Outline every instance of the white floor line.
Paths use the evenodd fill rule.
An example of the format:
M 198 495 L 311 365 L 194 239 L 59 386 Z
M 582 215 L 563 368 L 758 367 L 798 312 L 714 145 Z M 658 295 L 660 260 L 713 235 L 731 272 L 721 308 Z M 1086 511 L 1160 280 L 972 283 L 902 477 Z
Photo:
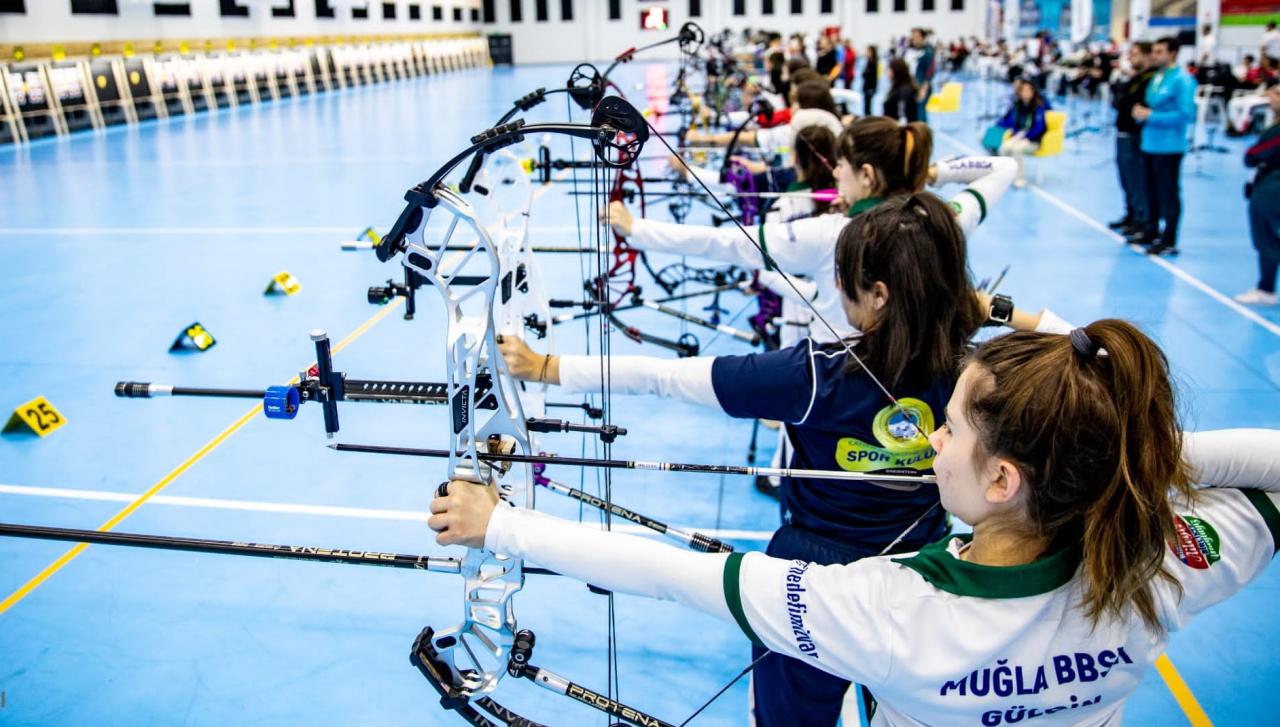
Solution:
M 148 504 L 194 508 L 310 515 L 347 518 L 404 521 L 425 523 L 428 517 L 427 511 L 413 511 L 284 503 L 176 496 L 157 495 L 148 500 Z M 137 496 L 129 493 L 78 489 L 0 484 L 0 494 L 80 500 L 119 502 L 132 502 Z M 767 541 L 773 536 L 772 531 L 729 530 L 725 529 L 702 530 L 681 527 L 685 530 L 696 530 L 702 534 L 721 539 Z M 614 526 L 615 531 L 642 534 L 653 534 L 652 530 L 633 525 Z
M 1147 255 L 1141 247 L 1129 244 L 1125 238 L 1085 213 L 1036 185 L 1032 185 L 1027 188 L 1041 198 L 1084 223 L 1113 241 L 1129 248 L 1184 282 L 1199 290 L 1241 316 L 1255 323 L 1274 335 L 1280 336 L 1280 326 L 1270 321 L 1207 284 L 1185 270 L 1173 264 L 1163 257 Z M 935 135 L 942 137 L 961 150 L 974 155 L 985 154 L 959 141 L 947 133 L 935 131 Z

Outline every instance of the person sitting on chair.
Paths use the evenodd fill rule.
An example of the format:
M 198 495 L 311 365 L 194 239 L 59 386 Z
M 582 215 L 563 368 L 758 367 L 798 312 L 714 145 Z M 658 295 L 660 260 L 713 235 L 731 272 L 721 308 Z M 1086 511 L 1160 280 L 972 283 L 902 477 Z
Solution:
M 1015 96 L 1014 102 L 1006 114 L 996 123 L 996 127 L 1007 131 L 1003 140 L 997 148 L 990 148 L 993 154 L 997 153 L 1004 156 L 1013 156 L 1017 161 L 1019 171 L 1014 185 L 1020 188 L 1026 185 L 1023 158 L 1028 153 L 1034 154 L 1039 148 L 1040 142 L 1047 130 L 1045 115 L 1049 105 L 1035 84 L 1024 78 L 1019 78 L 1014 82 Z

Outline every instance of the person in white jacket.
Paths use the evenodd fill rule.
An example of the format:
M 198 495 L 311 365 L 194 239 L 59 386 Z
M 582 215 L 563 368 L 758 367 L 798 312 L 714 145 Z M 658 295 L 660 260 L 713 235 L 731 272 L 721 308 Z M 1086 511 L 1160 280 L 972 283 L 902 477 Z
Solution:
M 610 391 L 615 394 L 652 394 L 717 407 L 731 416 L 780 420 L 791 455 L 786 467 L 897 474 L 930 472 L 935 453 L 925 437 L 944 419 L 943 406 L 954 385 L 958 358 L 989 313 L 980 303 L 968 276 L 965 239 L 948 204 L 928 192 L 893 199 L 866 213 L 842 231 L 835 255 L 840 265 L 839 285 L 847 321 L 865 333 L 847 344 L 816 345 L 811 339 L 786 349 L 746 355 L 671 359 L 634 356 L 610 358 Z M 917 550 L 941 537 L 947 526 L 934 486 L 891 489 L 876 483 L 785 477 L 780 487 L 781 527 L 768 544 L 770 556 L 842 564 L 876 554 Z M 793 711 L 838 715 L 849 683 L 792 658 L 765 663 L 754 677 L 757 710 L 775 716 L 763 724 L 780 723 Z M 574 392 L 594 391 L 599 385 L 600 363 L 596 356 L 538 355 L 513 337 L 498 342 L 509 370 L 515 377 L 544 381 Z M 1047 312 L 1037 317 L 1018 313 L 1011 322 L 1022 326 L 1053 327 L 1060 319 Z
M 792 341 L 808 335 L 825 344 L 854 332 L 843 321 L 840 298 L 835 288 L 833 252 L 838 235 L 849 219 L 889 198 L 922 190 L 929 179 L 939 186 L 956 182 L 967 186 L 950 200 L 962 229 L 968 236 L 1002 197 L 1016 175 L 1016 162 L 1005 157 L 972 157 L 940 162 L 931 168 L 932 137 L 927 125 L 916 123 L 902 127 L 886 117 L 862 117 L 843 131 L 837 139 L 835 173 L 838 194 L 848 209 L 847 215 L 830 214 L 778 223 L 764 222 L 746 231 L 754 237 L 748 240 L 736 225 L 717 227 L 679 224 L 634 218 L 621 201 L 610 204 L 607 217 L 615 232 L 628 238 L 631 245 L 639 249 L 697 256 L 751 268 L 763 268 L 762 283 L 784 299 L 784 318 L 808 319 L 802 294 L 833 327 L 834 332 L 821 325 L 793 326 Z M 779 279 L 759 251 L 765 249 L 779 271 L 807 279 L 798 292 Z
M 430 524 L 440 544 L 480 547 L 530 561 L 607 590 L 675 601 L 738 625 L 749 640 L 770 650 L 754 668 L 785 655 L 867 687 L 877 698 L 873 726 L 955 724 L 1120 725 L 1125 702 L 1177 632 L 1207 608 L 1232 596 L 1265 571 L 1280 545 L 1280 430 L 1180 431 L 1166 357 L 1151 340 L 1127 322 L 1106 319 L 1063 335 L 1017 332 L 984 343 L 968 360 L 948 404 L 946 424 L 931 435 L 941 504 L 957 518 L 973 526 L 972 535 L 944 538 L 912 554 L 828 566 L 756 553 L 698 554 L 634 536 L 611 533 L 499 503 L 495 489 L 457 480 L 432 501 Z M 824 724 L 798 712 L 793 723 Z

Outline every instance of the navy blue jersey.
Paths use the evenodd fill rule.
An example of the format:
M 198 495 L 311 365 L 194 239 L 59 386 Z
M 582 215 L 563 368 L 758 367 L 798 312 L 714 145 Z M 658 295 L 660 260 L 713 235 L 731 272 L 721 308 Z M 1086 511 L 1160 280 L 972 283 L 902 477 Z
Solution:
M 904 389 L 893 392 L 903 409 L 896 408 L 863 370 L 845 371 L 849 356 L 840 344 L 821 346 L 808 339 L 784 350 L 739 356 L 716 357 L 712 369 L 712 384 L 722 409 L 734 417 L 775 419 L 784 422 L 794 451 L 790 467 L 872 473 L 931 474 L 935 452 L 916 428 L 928 434 L 944 421 L 944 409 L 955 384 L 954 378 L 936 381 L 922 389 Z M 879 552 L 938 502 L 937 487 L 928 483 L 913 492 L 902 492 L 863 482 L 784 477 L 782 495 L 784 519 L 815 535 Z M 899 545 L 913 550 L 941 536 L 945 515 L 940 506 L 928 514 Z

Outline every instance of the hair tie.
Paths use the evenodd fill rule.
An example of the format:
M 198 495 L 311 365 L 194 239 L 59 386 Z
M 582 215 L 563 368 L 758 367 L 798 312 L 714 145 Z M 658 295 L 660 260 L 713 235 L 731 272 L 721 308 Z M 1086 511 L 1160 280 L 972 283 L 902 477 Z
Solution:
M 902 132 L 904 134 L 903 147 L 904 151 L 903 156 L 904 157 L 903 168 L 904 177 L 909 177 L 911 155 L 913 150 L 914 135 L 911 132 L 909 127 L 903 125 Z
M 1099 344 L 1092 339 L 1084 328 L 1074 328 L 1070 333 L 1070 340 L 1075 351 L 1086 358 L 1091 359 L 1095 357 L 1101 348 Z

